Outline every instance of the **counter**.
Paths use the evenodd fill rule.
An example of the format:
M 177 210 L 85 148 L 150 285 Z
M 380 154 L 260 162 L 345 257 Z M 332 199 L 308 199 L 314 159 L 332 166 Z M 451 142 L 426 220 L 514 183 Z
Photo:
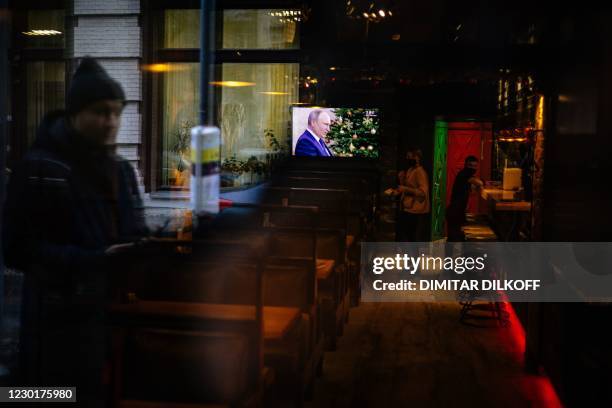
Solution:
M 506 191 L 496 186 L 487 186 L 481 190 L 481 198 L 487 203 L 488 215 L 492 227 L 500 241 L 525 241 L 530 239 L 531 212 L 532 202 L 516 199 L 517 192 L 511 191 Z
M 495 211 L 510 211 L 529 212 L 531 209 L 531 202 L 519 200 L 514 200 L 515 193 L 511 191 L 507 191 L 497 188 L 486 187 L 481 190 L 481 197 L 485 200 L 493 202 Z

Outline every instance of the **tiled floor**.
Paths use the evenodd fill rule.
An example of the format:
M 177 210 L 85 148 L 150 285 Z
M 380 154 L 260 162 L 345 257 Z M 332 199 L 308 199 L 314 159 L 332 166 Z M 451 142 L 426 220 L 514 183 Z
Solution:
M 522 369 L 520 347 L 513 343 L 508 329 L 499 327 L 479 328 L 462 325 L 458 320 L 459 306 L 453 303 L 365 303 L 351 310 L 350 320 L 335 352 L 326 353 L 323 376 L 317 380 L 314 399 L 307 407 L 538 407 L 554 407 L 554 401 L 545 401 L 546 396 L 534 384 L 542 378 L 526 375 Z

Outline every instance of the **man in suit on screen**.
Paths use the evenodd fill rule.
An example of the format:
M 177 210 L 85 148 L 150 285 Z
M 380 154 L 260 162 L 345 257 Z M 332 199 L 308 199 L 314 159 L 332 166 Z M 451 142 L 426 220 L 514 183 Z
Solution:
M 332 157 L 333 154 L 326 144 L 325 139 L 330 130 L 331 120 L 330 114 L 323 110 L 317 109 L 311 111 L 308 117 L 308 127 L 299 138 L 295 150 L 295 156 L 328 157 Z

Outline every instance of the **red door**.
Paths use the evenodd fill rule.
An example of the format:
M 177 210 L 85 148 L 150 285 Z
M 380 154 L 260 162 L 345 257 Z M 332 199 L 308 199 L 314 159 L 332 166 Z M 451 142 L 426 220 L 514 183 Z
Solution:
M 472 155 L 479 159 L 479 169 L 476 176 L 484 180 L 489 180 L 490 176 L 491 156 L 490 157 L 492 135 L 490 123 L 474 122 L 449 122 L 448 127 L 447 177 L 446 203 L 449 204 L 453 185 L 456 175 L 464 166 L 465 158 Z M 468 204 L 467 213 L 482 213 L 486 212 L 485 206 L 480 204 L 480 200 L 477 194 L 471 194 Z

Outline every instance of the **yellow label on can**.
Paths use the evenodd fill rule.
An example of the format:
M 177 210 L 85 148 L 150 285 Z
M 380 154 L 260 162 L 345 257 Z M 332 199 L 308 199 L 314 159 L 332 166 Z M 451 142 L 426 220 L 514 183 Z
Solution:
M 191 159 L 192 163 L 205 163 L 210 162 L 219 161 L 219 148 L 208 148 L 201 151 L 200 161 L 196 156 L 196 152 L 192 149 L 191 155 Z

